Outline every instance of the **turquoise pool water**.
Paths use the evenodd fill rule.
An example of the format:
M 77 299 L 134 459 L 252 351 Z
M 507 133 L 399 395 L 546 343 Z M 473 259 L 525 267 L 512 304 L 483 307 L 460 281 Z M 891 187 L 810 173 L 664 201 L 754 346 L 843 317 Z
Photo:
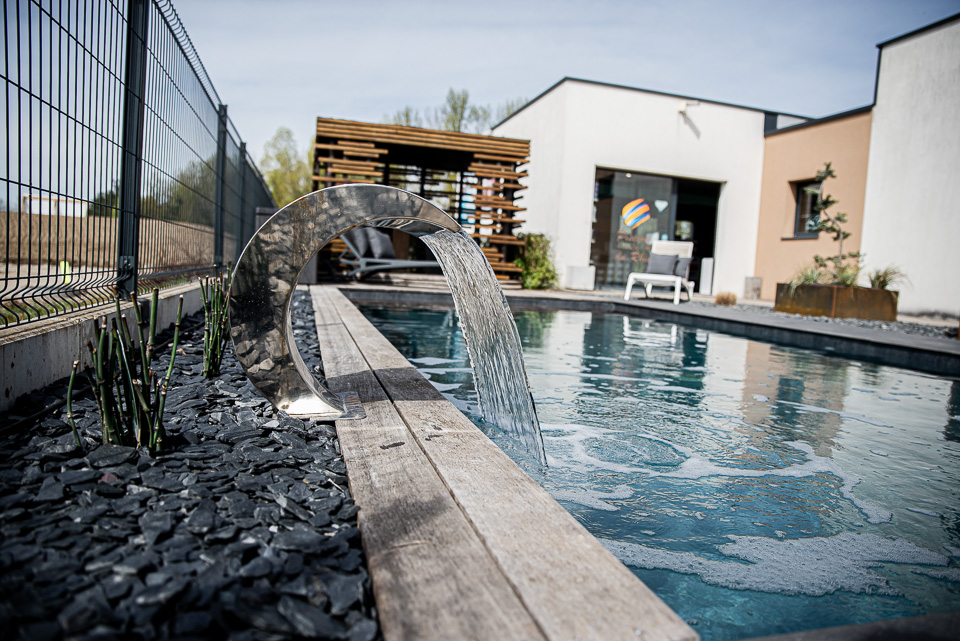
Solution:
M 892 368 L 675 325 L 613 315 L 582 312 L 522 312 L 515 315 L 542 427 L 549 467 L 542 468 L 504 434 L 480 420 L 466 348 L 452 310 L 416 310 L 367 306 L 362 311 L 426 376 L 707 640 L 721 641 L 897 617 L 960 610 L 960 381 Z

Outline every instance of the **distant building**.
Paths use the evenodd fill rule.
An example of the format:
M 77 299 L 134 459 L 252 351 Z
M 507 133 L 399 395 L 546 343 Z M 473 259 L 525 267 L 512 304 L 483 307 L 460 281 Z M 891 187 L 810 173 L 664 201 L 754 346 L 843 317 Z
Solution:
M 495 128 L 494 134 L 513 137 L 520 136 L 531 140 L 530 173 L 524 198 L 528 231 L 546 233 L 552 240 L 558 272 L 563 286 L 579 289 L 624 285 L 629 272 L 646 262 L 646 249 L 653 238 L 688 239 L 695 242 L 693 278 L 702 282 L 701 258 L 715 258 L 714 289 L 743 293 L 744 277 L 754 273 L 765 130 L 801 122 L 804 118 L 718 102 L 576 79 L 565 78 Z M 651 208 L 650 218 L 632 230 L 620 220 L 622 207 L 642 196 Z
M 881 51 L 874 104 L 817 120 L 702 99 L 565 77 L 495 128 L 493 134 L 531 140 L 529 177 L 524 178 L 527 230 L 550 236 L 562 286 L 578 289 L 623 286 L 630 271 L 643 271 L 652 238 L 691 240 L 695 243 L 694 280 L 743 297 L 747 283 L 761 279 L 760 298 L 772 300 L 777 282 L 787 281 L 816 254 L 836 254 L 836 243 L 824 234 L 810 234 L 805 225 L 811 211 L 802 189 L 829 160 L 838 175 L 826 188 L 840 203 L 830 211 L 848 213 L 846 250 L 863 250 L 866 271 L 896 264 L 910 279 L 901 285 L 900 311 L 959 315 L 960 299 L 960 253 L 954 249 L 960 234 L 960 218 L 954 214 L 960 199 L 960 181 L 952 179 L 960 165 L 960 14 L 879 45 Z M 621 220 L 622 207 L 642 198 L 651 215 L 633 228 Z
M 59 196 L 54 197 L 34 195 L 23 195 L 21 199 L 20 212 L 36 215 L 43 215 L 77 217 L 85 217 L 88 203 L 80 200 Z

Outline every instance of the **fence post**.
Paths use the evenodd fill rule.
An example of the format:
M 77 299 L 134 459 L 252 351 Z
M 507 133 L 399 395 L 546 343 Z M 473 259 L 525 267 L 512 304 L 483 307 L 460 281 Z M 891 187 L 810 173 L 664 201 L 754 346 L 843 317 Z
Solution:
M 124 91 L 121 170 L 118 201 L 120 207 L 117 231 L 117 287 L 119 296 L 125 297 L 137 290 L 138 249 L 142 170 L 144 103 L 146 77 L 147 41 L 150 0 L 127 0 L 126 65 L 124 76 Z
M 227 128 L 227 105 L 220 104 L 218 110 L 218 132 L 217 143 L 215 207 L 215 235 L 214 262 L 218 272 L 222 269 L 223 263 L 225 187 Z
M 235 254 L 236 260 L 239 260 L 247 239 L 246 232 L 246 221 L 247 217 L 245 195 L 245 187 L 247 170 L 246 155 L 246 142 L 240 142 L 239 149 L 238 179 L 239 183 L 239 206 L 237 226 L 237 245 Z

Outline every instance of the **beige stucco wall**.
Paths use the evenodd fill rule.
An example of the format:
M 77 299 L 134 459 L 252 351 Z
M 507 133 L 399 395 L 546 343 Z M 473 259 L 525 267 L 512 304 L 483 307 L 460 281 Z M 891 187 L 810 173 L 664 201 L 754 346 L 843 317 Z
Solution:
M 849 220 L 843 228 L 852 234 L 844 243 L 844 252 L 860 250 L 872 113 L 866 112 L 769 136 L 765 140 L 755 274 L 762 278 L 761 299 L 774 300 L 777 283 L 790 281 L 802 267 L 812 263 L 814 254 L 827 256 L 836 254 L 838 245 L 830 235 L 822 233 L 818 239 L 793 239 L 796 201 L 792 183 L 811 180 L 827 161 L 831 162 L 838 178 L 827 180 L 825 190 L 839 202 L 828 213 L 846 212 Z

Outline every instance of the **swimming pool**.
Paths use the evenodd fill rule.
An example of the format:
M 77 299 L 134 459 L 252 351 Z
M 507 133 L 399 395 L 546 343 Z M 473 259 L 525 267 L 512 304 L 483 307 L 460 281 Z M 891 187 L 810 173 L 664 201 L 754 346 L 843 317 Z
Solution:
M 960 382 L 682 326 L 610 314 L 562 311 L 516 313 L 532 390 L 537 403 L 549 465 L 542 469 L 522 448 L 480 418 L 466 348 L 452 310 L 362 306 L 364 313 L 428 378 L 706 639 L 726 640 L 960 609 Z

